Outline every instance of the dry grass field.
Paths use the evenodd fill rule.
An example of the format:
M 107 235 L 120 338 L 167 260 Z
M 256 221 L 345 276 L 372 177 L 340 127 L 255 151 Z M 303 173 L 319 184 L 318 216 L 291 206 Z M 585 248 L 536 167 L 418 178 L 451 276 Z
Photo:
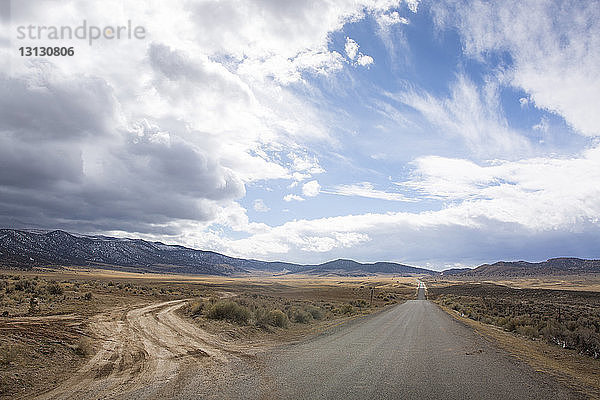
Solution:
M 217 352 L 226 352 L 230 349 L 247 351 L 297 340 L 332 326 L 413 297 L 416 289 L 416 279 L 387 276 L 353 278 L 301 276 L 222 277 L 140 274 L 100 270 L 71 268 L 58 270 L 0 271 L 0 398 L 29 397 L 51 390 L 79 371 L 95 367 L 97 377 L 117 372 L 114 365 L 89 366 L 95 354 L 106 350 L 104 336 L 117 334 L 113 328 L 128 323 L 146 323 L 166 310 L 175 312 L 170 317 L 183 319 L 172 326 L 178 329 L 189 320 L 202 345 Z M 136 360 L 134 353 L 119 355 L 125 360 Z M 370 299 L 370 287 L 375 287 L 372 305 Z
M 567 277 L 515 279 L 508 281 L 478 282 L 452 281 L 429 281 L 429 297 L 455 318 L 472 327 L 478 332 L 511 353 L 516 357 L 525 361 L 538 371 L 551 374 L 564 383 L 590 398 L 600 398 L 600 309 L 600 291 L 594 290 L 597 286 L 596 278 Z
M 512 278 L 506 277 L 478 280 L 479 283 L 489 283 L 507 286 L 512 288 L 529 289 L 551 289 L 581 291 L 591 291 L 600 292 L 600 275 L 596 274 L 587 274 L 585 275 L 572 275 L 550 276 L 522 277 L 516 277 Z M 446 285 L 454 283 L 467 282 L 473 282 L 473 278 L 454 279 L 446 278 L 429 279 L 430 285 Z

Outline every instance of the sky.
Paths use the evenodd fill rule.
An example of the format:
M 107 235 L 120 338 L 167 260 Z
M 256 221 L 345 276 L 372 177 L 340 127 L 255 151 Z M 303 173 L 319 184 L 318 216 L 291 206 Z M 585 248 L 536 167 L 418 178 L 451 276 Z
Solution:
M 563 256 L 600 258 L 600 12 L 597 1 L 507 1 L 281 0 L 166 1 L 2 0 L 0 15 L 0 223 L 2 227 L 52 229 L 155 240 L 247 258 L 312 264 L 342 257 L 364 262 L 393 261 L 440 270 L 503 260 L 540 260 Z M 20 47 L 73 47 L 74 56 L 22 57 Z M 78 38 L 66 35 L 85 23 Z

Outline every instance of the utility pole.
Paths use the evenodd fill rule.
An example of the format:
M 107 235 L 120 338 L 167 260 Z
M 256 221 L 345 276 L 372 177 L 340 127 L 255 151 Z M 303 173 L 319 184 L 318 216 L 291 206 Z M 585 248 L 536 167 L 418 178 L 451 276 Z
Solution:
M 374 293 L 374 287 L 371 287 L 370 290 L 370 306 L 372 306 Z

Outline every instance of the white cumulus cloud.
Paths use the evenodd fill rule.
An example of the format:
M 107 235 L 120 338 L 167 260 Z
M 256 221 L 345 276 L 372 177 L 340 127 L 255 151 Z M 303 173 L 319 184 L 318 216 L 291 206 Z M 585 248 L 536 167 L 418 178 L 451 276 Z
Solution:
M 314 197 L 318 195 L 320 191 L 321 187 L 317 180 L 313 180 L 303 184 L 302 188 L 302 192 L 305 196 L 310 197 Z
M 296 201 L 302 201 L 306 200 L 302 197 L 294 194 L 288 194 L 283 197 L 283 200 L 287 202 Z
M 374 63 L 374 59 L 370 56 L 361 54 L 358 58 L 357 60 L 357 64 L 362 66 L 366 66 L 370 65 Z
M 265 204 L 264 200 L 260 199 L 256 199 L 253 203 L 253 207 L 255 211 L 260 212 L 267 212 L 271 209 Z
M 357 53 L 358 55 L 359 46 L 357 42 L 352 39 L 348 37 L 346 39 L 345 47 L 345 51 L 348 58 L 352 60 L 356 59 Z

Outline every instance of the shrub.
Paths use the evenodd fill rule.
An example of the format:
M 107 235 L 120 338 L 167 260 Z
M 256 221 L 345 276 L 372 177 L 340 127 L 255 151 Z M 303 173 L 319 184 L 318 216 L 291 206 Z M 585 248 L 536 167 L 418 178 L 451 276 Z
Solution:
M 264 315 L 262 323 L 263 324 L 269 325 L 277 327 L 286 328 L 288 327 L 289 321 L 288 317 L 282 310 L 276 309 L 268 312 Z
M 362 299 L 358 299 L 351 302 L 351 306 L 352 305 L 360 309 L 360 308 L 364 308 L 368 306 L 368 302 L 366 300 Z
M 64 289 L 63 288 L 60 284 L 56 282 L 51 282 L 53 283 L 48 284 L 46 288 L 46 289 L 50 295 L 61 295 L 64 293 Z
M 20 291 L 30 291 L 30 292 L 34 290 L 37 284 L 37 282 L 33 280 L 23 279 L 21 279 L 15 283 L 15 290 Z
M 311 306 L 306 306 L 305 309 L 308 313 L 310 313 L 313 319 L 318 320 L 322 319 L 324 315 L 323 310 L 322 311 L 319 307 Z
M 340 312 L 343 314 L 350 314 L 354 312 L 354 307 L 350 304 L 343 304 L 340 308 Z
M 302 323 L 310 323 L 313 319 L 312 315 L 308 312 L 304 310 L 300 309 L 291 309 L 290 312 L 290 318 L 293 322 Z
M 200 301 L 196 301 L 191 304 L 190 303 L 189 310 L 190 314 L 194 316 L 198 316 L 202 314 L 204 310 L 205 305 L 204 302 Z
M 250 317 L 250 311 L 245 307 L 240 305 L 235 302 L 231 301 L 219 301 L 211 306 L 206 315 L 207 318 L 219 320 L 226 320 L 237 323 L 242 324 L 246 324 Z
M 86 292 L 83 297 L 85 299 L 83 300 L 88 300 L 88 301 L 92 299 L 92 293 L 90 292 Z
M 255 325 L 259 326 L 264 328 L 268 326 L 270 321 L 269 318 L 267 310 L 264 308 L 257 308 L 255 307 L 252 312 L 254 316 L 255 321 Z
M 94 352 L 92 344 L 90 340 L 86 337 L 80 337 L 76 344 L 73 346 L 71 346 L 73 350 L 78 356 L 82 357 L 86 357 L 92 355 Z
M 518 325 L 516 329 L 519 334 L 530 337 L 538 337 L 539 334 L 537 329 L 534 326 L 530 325 Z
M 490 284 L 470 284 L 466 283 L 431 289 L 434 298 L 471 318 L 490 324 L 533 338 L 542 338 L 548 342 L 566 348 L 574 349 L 595 358 L 600 358 L 600 313 L 594 310 L 600 309 L 600 293 L 550 289 L 513 289 L 505 286 Z
M 17 350 L 13 347 L 8 347 L 10 346 L 3 345 L 0 349 L 0 365 L 4 366 L 8 366 L 16 361 L 18 354 Z

